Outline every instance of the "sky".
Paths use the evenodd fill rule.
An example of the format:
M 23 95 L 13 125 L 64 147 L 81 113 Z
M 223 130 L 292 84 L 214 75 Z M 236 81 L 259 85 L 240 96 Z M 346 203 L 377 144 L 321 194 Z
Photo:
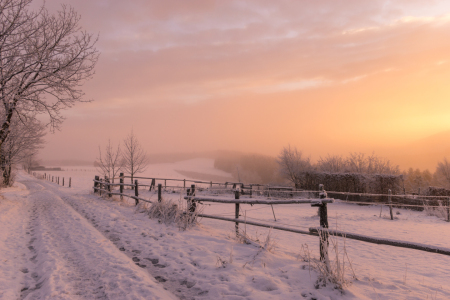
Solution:
M 93 79 L 85 83 L 83 89 L 90 103 L 80 103 L 64 113 L 66 120 L 59 131 L 46 137 L 47 143 L 39 156 L 44 160 L 73 158 L 93 161 L 110 138 L 113 145 L 121 142 L 132 130 L 148 153 L 166 153 L 220 150 L 235 150 L 276 156 L 284 146 L 295 146 L 313 159 L 330 154 L 347 154 L 351 152 L 375 152 L 387 157 L 411 156 L 410 162 L 401 162 L 402 167 L 412 166 L 426 167 L 417 163 L 419 154 L 407 153 L 418 141 L 450 131 L 450 1 L 426 0 L 371 1 L 351 0 L 329 1 L 288 1 L 128 0 L 45 0 L 49 12 L 56 12 L 64 3 L 72 6 L 81 16 L 80 25 L 87 31 L 99 37 L 97 47 L 101 53 Z M 450 143 L 434 158 L 426 157 L 437 162 L 450 152 Z

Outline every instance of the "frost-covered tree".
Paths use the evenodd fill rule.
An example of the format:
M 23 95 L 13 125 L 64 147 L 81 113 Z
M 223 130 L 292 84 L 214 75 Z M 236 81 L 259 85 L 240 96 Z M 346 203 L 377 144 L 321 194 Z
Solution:
M 131 133 L 125 138 L 123 142 L 124 146 L 122 153 L 122 161 L 123 169 L 125 172 L 130 174 L 132 185 L 134 182 L 134 178 L 135 174 L 144 172 L 146 169 L 148 164 L 148 160 L 146 152 L 142 148 L 138 140 L 132 130 Z
M 1 155 L 2 155 L 1 161 L 3 162 L 2 173 L 2 182 L 4 186 L 10 186 L 13 182 L 13 178 L 12 173 L 15 166 L 19 165 L 30 158 L 31 156 L 35 156 L 44 143 L 45 127 L 42 123 L 35 119 L 31 119 L 24 123 L 17 118 L 13 118 L 10 128 L 10 133 L 3 144 Z
M 121 155 L 120 142 L 117 146 L 117 148 L 112 145 L 110 139 L 109 139 L 104 151 L 103 155 L 100 147 L 99 148 L 99 156 L 96 161 L 97 163 L 97 168 L 105 175 L 112 180 L 112 183 L 114 183 L 114 179 L 119 172 L 122 168 L 122 162 Z
M 29 7 L 32 0 L 0 0 L 0 100 L 2 107 L 2 122 L 0 126 L 0 159 L 4 158 L 3 152 L 4 144 L 11 132 L 11 125 L 14 118 L 18 118 L 23 124 L 41 114 L 47 115 L 49 127 L 54 130 L 64 120 L 60 112 L 83 100 L 84 93 L 81 89 L 82 83 L 94 74 L 94 68 L 98 58 L 98 52 L 94 46 L 97 39 L 79 27 L 79 15 L 71 8 L 64 5 L 58 13 L 52 15 L 43 7 L 36 11 L 31 11 Z M 0 160 L 0 165 L 4 171 L 6 164 Z
M 368 162 L 366 158 L 364 153 L 360 153 L 354 152 L 355 153 L 350 153 L 349 156 L 346 161 L 347 172 L 350 173 L 362 174 L 367 172 Z
M 328 155 L 328 156 L 324 158 L 320 157 L 317 163 L 317 170 L 323 172 L 334 173 L 338 173 L 345 172 L 347 164 L 345 159 L 340 155 L 333 155 L 335 156 Z
M 288 180 L 298 187 L 301 183 L 304 177 L 304 173 L 312 170 L 312 166 L 309 157 L 304 157 L 301 151 L 300 151 L 295 147 L 293 148 L 289 145 L 288 147 L 284 147 L 278 157 L 279 168 L 281 176 Z
M 38 165 L 38 161 L 35 153 L 30 153 L 27 153 L 22 162 L 23 169 L 28 173 L 30 173 L 33 167 L 35 167 Z
M 448 158 L 444 158 L 443 161 L 439 162 L 436 168 L 436 172 L 435 172 L 438 182 L 445 187 L 450 187 L 450 162 L 446 159 Z

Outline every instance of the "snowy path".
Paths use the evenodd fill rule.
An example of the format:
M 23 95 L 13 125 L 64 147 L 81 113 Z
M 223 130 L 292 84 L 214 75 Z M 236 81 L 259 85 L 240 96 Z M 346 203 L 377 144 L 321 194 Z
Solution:
M 9 265 L 2 265 L 2 279 L 14 277 L 9 285 L 1 285 L 0 297 L 4 299 L 177 299 L 169 293 L 146 272 L 120 251 L 84 218 L 63 201 L 58 195 L 57 189 L 51 184 L 26 177 L 18 180 L 28 188 L 29 194 L 15 199 L 18 205 L 10 205 L 9 211 L 2 211 L 1 216 L 2 226 L 9 234 L 1 239 L 7 243 L 3 248 L 2 259 L 11 260 Z M 19 218 L 19 222 L 10 219 Z M 20 236 L 26 236 L 26 242 Z
M 3 194 L 14 203 L 10 205 L 10 213 L 3 215 L 2 208 L 8 208 L 8 201 L 0 201 L 0 221 L 3 217 L 13 218 L 11 224 L 1 223 L 6 229 L 5 240 L 9 236 L 25 236 L 25 239 L 15 239 L 11 245 L 0 244 L 0 252 L 6 254 L 9 265 L 2 265 L 2 271 L 6 272 L 0 279 L 5 285 L 0 286 L 0 299 L 205 299 L 318 299 L 322 300 L 339 299 L 359 299 L 349 291 L 344 295 L 330 287 L 316 290 L 314 284 L 318 274 L 308 271 L 308 263 L 263 251 L 256 246 L 238 243 L 232 235 L 222 234 L 201 225 L 187 231 L 180 231 L 176 226 L 161 224 L 156 219 L 149 219 L 142 209 L 128 203 L 91 195 L 85 189 L 67 188 L 23 174 L 18 179 L 24 186 L 22 192 L 15 191 Z

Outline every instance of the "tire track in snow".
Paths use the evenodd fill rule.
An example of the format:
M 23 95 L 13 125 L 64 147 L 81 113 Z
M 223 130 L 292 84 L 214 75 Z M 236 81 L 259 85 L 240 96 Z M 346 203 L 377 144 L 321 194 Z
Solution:
M 162 289 L 155 281 L 118 250 L 82 217 L 53 192 L 51 186 L 45 186 L 33 181 L 22 181 L 31 191 L 28 200 L 32 205 L 30 223 L 31 240 L 27 246 L 30 252 L 29 262 L 27 271 L 28 275 L 25 282 L 27 286 L 23 287 L 20 299 L 175 299 L 175 297 Z

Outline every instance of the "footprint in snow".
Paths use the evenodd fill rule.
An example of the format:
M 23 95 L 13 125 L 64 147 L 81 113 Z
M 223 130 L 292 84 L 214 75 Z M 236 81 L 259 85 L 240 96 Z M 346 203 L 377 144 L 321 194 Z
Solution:
M 151 261 L 153 265 L 158 264 L 159 260 L 160 259 L 158 259 L 144 258 L 147 259 L 145 260 Z
M 164 278 L 160 276 L 156 276 L 155 279 L 159 282 L 165 282 L 168 281 Z
M 191 288 L 197 283 L 195 282 L 190 282 L 186 280 L 184 280 L 179 283 L 182 285 L 186 285 L 187 288 Z

